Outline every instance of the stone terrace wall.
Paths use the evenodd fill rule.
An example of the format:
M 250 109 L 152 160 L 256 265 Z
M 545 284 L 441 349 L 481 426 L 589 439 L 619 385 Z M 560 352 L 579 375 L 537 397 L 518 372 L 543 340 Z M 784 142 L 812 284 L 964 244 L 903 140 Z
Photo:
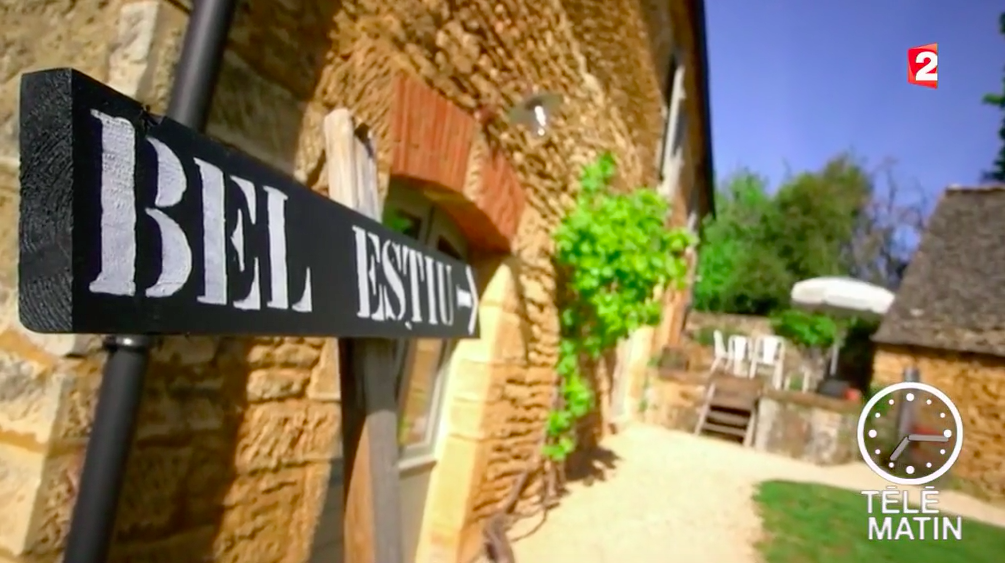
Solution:
M 510 0 L 451 3 L 437 0 L 241 2 L 211 116 L 210 133 L 293 175 L 314 189 L 325 191 L 320 121 L 333 107 L 348 107 L 375 132 L 383 192 L 394 168 L 394 77 L 404 74 L 470 115 L 483 106 L 506 107 L 533 88 L 563 93 L 566 101 L 549 137 L 540 141 L 497 120 L 475 136 L 474 147 L 495 147 L 514 170 L 526 199 L 512 242 L 513 259 L 482 258 L 478 267 L 486 295 L 498 290 L 497 305 L 482 309 L 482 340 L 470 342 L 452 365 L 448 423 L 460 429 L 442 453 L 453 472 L 435 475 L 431 497 L 446 500 L 453 485 L 469 483 L 451 510 L 430 518 L 428 557 L 449 561 L 473 552 L 480 518 L 492 510 L 533 453 L 552 396 L 557 326 L 549 235 L 571 200 L 581 166 L 606 149 L 619 155 L 621 187 L 651 183 L 655 135 L 643 123 L 657 123 L 658 78 L 638 50 L 643 42 L 611 41 L 598 48 L 583 49 L 576 37 L 599 41 L 611 33 L 586 29 L 610 18 L 573 19 L 580 2 Z M 321 339 L 168 338 L 157 352 L 150 371 L 136 450 L 129 468 L 116 545 L 116 561 L 304 562 L 323 499 L 339 430 L 334 342 Z M 187 2 L 96 0 L 49 0 L 41 2 L 13 1 L 2 8 L 5 33 L 0 52 L 0 353 L 0 563 L 57 561 L 63 544 L 100 376 L 100 359 L 93 339 L 28 335 L 18 326 L 14 309 L 18 74 L 52 66 L 73 66 L 163 111 L 187 16 Z M 618 1 L 617 12 L 627 25 L 617 34 L 645 36 L 635 4 Z M 602 72 L 603 60 L 619 61 L 618 74 Z M 438 156 L 452 162 L 467 152 Z M 625 101 L 636 98 L 646 104 L 635 107 Z
M 716 328 L 725 331 L 741 333 L 751 336 L 762 336 L 774 334 L 769 318 L 750 315 L 739 315 L 720 313 L 712 313 L 693 311 L 687 317 L 685 332 L 692 337 L 702 330 Z
M 962 481 L 965 487 L 998 502 L 1005 502 L 1005 404 L 1005 359 L 985 355 L 958 353 L 913 347 L 879 345 L 874 361 L 874 380 L 877 384 L 888 385 L 902 380 L 903 369 L 910 366 L 918 367 L 923 382 L 931 384 L 946 393 L 960 410 L 966 432 L 966 444 L 952 470 L 953 477 Z
M 855 434 L 858 417 L 862 406 L 860 402 L 845 401 L 817 395 L 797 392 L 767 389 L 759 401 L 753 446 L 758 449 L 821 465 L 834 465 L 860 460 Z
M 765 336 L 774 334 L 769 318 L 758 316 L 700 312 L 692 311 L 687 317 L 684 333 L 685 338 L 693 343 L 697 344 L 696 339 L 702 330 L 715 329 L 723 330 L 724 334 L 737 333 L 753 337 Z M 826 353 L 817 358 L 787 342 L 785 352 L 785 371 L 789 373 L 801 372 L 822 373 L 825 368 Z M 710 365 L 712 357 L 711 346 L 705 346 L 703 350 L 697 350 L 693 345 L 688 347 L 690 355 L 698 360 L 694 366 Z

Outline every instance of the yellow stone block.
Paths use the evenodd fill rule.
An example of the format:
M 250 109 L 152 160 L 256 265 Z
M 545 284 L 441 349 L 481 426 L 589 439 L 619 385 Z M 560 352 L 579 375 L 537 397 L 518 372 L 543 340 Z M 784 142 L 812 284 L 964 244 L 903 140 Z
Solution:
M 493 382 L 493 370 L 495 366 L 481 362 L 473 361 L 455 355 L 451 360 L 451 364 L 449 369 L 447 395 L 449 401 L 455 400 L 481 401 L 498 399 L 502 391 Z
M 0 350 L 0 431 L 22 436 L 40 445 L 48 442 L 58 413 L 60 400 L 70 383 L 66 374 L 60 373 L 53 373 L 38 363 L 27 360 L 16 354 Z
M 126 538 L 134 534 L 148 534 L 166 531 L 181 507 L 178 501 L 185 480 L 191 468 L 193 453 L 192 447 L 138 445 L 131 454 L 124 487 L 120 501 L 117 522 L 118 533 Z
M 337 401 L 341 400 L 340 377 L 340 372 L 338 356 L 338 341 L 334 339 L 327 339 L 321 350 L 318 363 L 312 370 L 307 390 L 307 397 L 313 400 L 326 401 Z
M 161 339 L 159 345 L 155 347 L 151 355 L 153 360 L 173 365 L 188 366 L 203 364 L 210 361 L 214 358 L 219 347 L 220 337 L 198 336 L 170 336 Z
M 0 444 L 0 508 L 0 547 L 13 554 L 19 555 L 26 551 L 36 496 L 43 477 L 45 462 L 43 454 L 24 450 L 14 446 Z
M 224 500 L 225 511 L 221 520 L 215 542 L 216 563 L 280 562 L 285 560 L 287 552 L 296 547 L 292 544 L 300 539 L 294 537 L 292 524 L 299 506 L 303 503 L 307 468 L 302 467 L 273 472 L 265 472 L 239 477 L 230 488 Z
M 488 436 L 484 424 L 486 412 L 486 406 L 485 402 L 458 398 L 451 402 L 449 409 L 447 427 L 451 435 L 468 439 L 480 440 Z
M 25 544 L 25 551 L 35 554 L 52 554 L 63 548 L 69 528 L 70 517 L 77 494 L 83 458 L 83 451 L 77 451 L 72 453 L 47 459 L 45 465 L 41 480 L 37 487 L 37 497 L 28 535 Z
M 302 395 L 310 377 L 310 371 L 296 368 L 267 368 L 252 371 L 248 376 L 247 391 L 247 398 L 249 402 L 257 402 L 297 397 Z
M 274 468 L 314 461 L 321 462 L 330 460 L 334 454 L 340 428 L 341 414 L 337 404 L 305 401 L 267 403 L 251 406 L 245 411 L 238 433 L 235 457 L 236 468 L 240 472 Z
M 193 525 L 211 524 L 216 522 L 222 509 L 222 501 L 234 478 L 232 445 L 227 436 L 217 434 L 204 434 L 193 437 L 187 444 L 192 450 L 188 473 L 182 486 L 183 494 L 180 501 L 184 521 Z
M 480 338 L 474 339 L 466 339 L 459 341 L 452 357 L 488 363 L 506 363 L 522 365 L 527 363 L 527 347 L 528 333 L 520 317 L 514 313 L 506 311 L 496 306 L 480 306 L 479 313 Z
M 515 265 L 519 259 L 512 256 L 501 258 L 493 258 L 477 261 L 475 265 L 476 273 L 476 278 L 484 287 L 480 295 L 480 301 L 483 306 L 493 306 L 511 312 L 517 312 L 519 298 L 516 278 L 514 272 Z
M 211 526 L 206 526 L 173 535 L 166 538 L 150 541 L 114 545 L 108 563 L 174 563 L 189 562 L 194 563 L 211 561 L 215 560 L 214 545 L 214 537 L 217 531 Z M 252 558 L 246 561 L 257 561 Z
M 431 485 L 431 493 L 426 506 L 425 519 L 429 522 L 430 532 L 442 535 L 444 532 L 457 534 L 464 523 L 475 487 L 481 477 L 485 459 L 482 442 L 458 436 L 448 436 L 443 442 L 441 460 L 436 467 Z

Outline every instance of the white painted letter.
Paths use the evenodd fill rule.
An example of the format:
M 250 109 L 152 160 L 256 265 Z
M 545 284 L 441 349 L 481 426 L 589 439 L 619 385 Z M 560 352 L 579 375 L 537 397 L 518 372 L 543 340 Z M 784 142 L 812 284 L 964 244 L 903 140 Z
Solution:
M 437 304 L 436 306 L 435 283 L 435 270 L 434 261 L 432 257 L 426 255 L 425 260 L 426 268 L 427 294 L 429 301 L 429 325 L 438 325 L 436 314 Z
M 408 255 L 409 277 L 412 301 L 411 305 L 412 315 L 411 321 L 417 323 L 423 322 L 421 308 L 421 298 L 419 290 L 419 283 L 425 276 L 425 272 L 422 262 L 422 256 L 418 251 L 405 248 Z
M 386 311 L 384 304 L 386 290 L 378 283 L 376 275 L 376 267 L 381 265 L 381 249 L 380 240 L 376 234 L 372 233 L 368 233 L 371 242 L 373 246 L 374 252 L 372 256 L 373 265 L 370 271 L 370 283 L 374 286 L 377 299 L 377 309 L 372 314 L 371 319 L 379 321 L 383 321 L 387 318 Z
M 183 230 L 177 223 L 160 210 L 178 204 L 184 195 L 187 182 L 181 163 L 176 154 L 166 145 L 151 137 L 147 137 L 147 141 L 154 147 L 157 157 L 157 192 L 155 196 L 154 208 L 146 208 L 145 213 L 155 221 L 159 229 L 161 237 L 161 271 L 155 284 L 145 291 L 147 297 L 167 297 L 177 292 L 188 280 L 192 267 L 192 259 L 191 250 Z
M 384 244 L 383 249 L 382 262 L 384 275 L 390 287 L 391 292 L 397 300 L 400 308 L 399 312 L 395 313 L 388 299 L 385 308 L 388 319 L 401 320 L 404 316 L 406 311 L 405 292 L 403 282 L 397 268 L 402 264 L 401 257 L 401 246 L 395 243 L 389 241 Z M 395 257 L 392 265 L 391 256 Z
M 369 233 L 358 226 L 353 226 L 353 230 L 356 234 L 356 279 L 360 308 L 355 315 L 361 319 L 372 319 L 376 321 L 384 321 L 383 304 L 378 303 L 376 312 L 370 310 L 370 301 L 376 293 L 379 301 L 380 295 L 377 291 L 377 256 L 370 253 L 370 246 L 367 242 Z
M 202 303 L 222 305 L 227 304 L 227 268 L 225 242 L 224 177 L 219 168 L 198 158 L 193 158 L 199 169 L 202 185 L 204 287 L 203 294 L 196 299 Z
M 309 267 L 307 267 L 305 273 L 304 289 L 300 299 L 291 306 L 292 310 L 299 312 L 312 312 L 312 288 L 311 271 Z
M 257 256 L 251 257 L 252 281 L 248 293 L 245 297 L 234 302 L 236 308 L 244 310 L 261 310 L 261 302 L 259 260 Z M 234 176 L 230 176 L 239 188 L 248 209 L 248 227 L 254 226 L 257 220 L 257 213 L 256 198 L 254 185 L 250 181 Z M 238 268 L 242 273 L 246 271 L 245 258 L 245 244 L 243 215 L 238 207 L 236 224 L 230 238 L 232 244 L 237 254 Z
M 452 280 L 452 267 L 441 262 L 437 262 L 437 267 L 438 273 L 437 280 L 440 317 L 444 324 L 448 325 L 452 325 L 454 320 L 454 286 Z
M 358 287 L 358 299 L 359 305 L 357 316 L 361 318 L 369 318 L 370 314 L 369 289 L 369 264 L 367 258 L 366 232 L 356 226 L 352 226 L 355 236 L 356 272 Z
M 289 305 L 288 294 L 287 265 L 287 253 L 285 231 L 285 203 L 287 196 L 275 188 L 263 186 L 267 196 L 266 208 L 269 245 L 271 289 L 268 307 L 278 309 L 287 309 Z
M 91 110 L 91 114 L 101 122 L 102 151 L 100 199 L 101 211 L 100 226 L 101 268 L 97 276 L 89 285 L 89 290 L 94 293 L 128 296 L 135 295 L 136 227 L 136 202 L 134 190 L 135 152 L 135 130 L 128 120 L 112 117 L 96 110 Z

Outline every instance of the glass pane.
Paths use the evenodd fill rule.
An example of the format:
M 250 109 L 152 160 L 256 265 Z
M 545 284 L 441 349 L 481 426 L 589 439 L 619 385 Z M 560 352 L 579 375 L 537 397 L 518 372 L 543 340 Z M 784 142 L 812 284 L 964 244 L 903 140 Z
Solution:
M 386 204 L 381 222 L 386 226 L 408 237 L 418 240 L 422 227 L 422 220 L 416 216 Z M 407 340 L 399 340 L 395 342 L 394 361 L 399 376 L 395 383 L 395 395 L 400 398 L 403 380 L 401 374 L 405 371 L 400 368 L 407 349 Z
M 438 241 L 436 246 L 437 250 L 452 257 L 463 261 L 461 255 L 446 239 L 441 237 Z
M 400 233 L 417 240 L 421 231 L 422 220 L 415 216 L 390 206 L 385 206 L 382 219 L 382 223 L 389 228 Z
M 416 339 L 410 364 L 403 370 L 406 387 L 402 402 L 402 410 L 399 431 L 399 445 L 406 446 L 424 443 L 435 420 L 433 409 L 440 362 L 444 341 L 437 339 Z

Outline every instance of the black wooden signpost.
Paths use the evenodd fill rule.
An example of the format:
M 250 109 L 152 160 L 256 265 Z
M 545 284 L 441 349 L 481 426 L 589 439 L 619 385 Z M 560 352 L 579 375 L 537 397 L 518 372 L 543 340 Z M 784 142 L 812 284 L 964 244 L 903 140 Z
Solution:
M 22 128 L 28 132 L 23 149 L 20 290 L 21 321 L 27 328 L 40 332 L 174 334 L 316 335 L 395 338 L 472 336 L 475 332 L 476 294 L 472 268 L 303 187 L 290 178 L 245 155 L 213 141 L 169 119 L 150 116 L 139 103 L 75 71 L 64 69 L 27 74 L 22 81 Z
M 477 290 L 471 267 L 391 230 L 368 217 L 314 193 L 287 176 L 250 157 L 205 137 L 196 130 L 203 128 L 234 0 L 196 2 L 168 114 L 180 120 L 150 115 L 140 103 L 76 71 L 60 68 L 23 75 L 21 90 L 21 179 L 19 305 L 22 324 L 35 332 L 114 334 L 107 343 L 109 354 L 66 549 L 66 563 L 102 563 L 106 560 L 152 336 L 172 334 L 314 336 L 361 338 L 356 356 L 344 358 L 342 387 L 348 464 L 358 451 L 381 480 L 396 475 L 395 444 L 375 444 L 374 439 L 394 442 L 394 401 L 374 378 L 390 380 L 389 342 L 380 339 L 473 337 L 477 331 Z M 378 525 L 372 521 L 359 531 L 376 554 L 363 557 L 376 563 L 401 563 L 397 537 L 374 538 Z M 374 490 L 354 494 L 361 499 L 387 500 L 375 513 L 397 512 L 397 495 Z M 369 435 L 369 445 L 357 447 L 373 409 L 392 410 Z M 357 509 L 349 520 L 361 521 Z

